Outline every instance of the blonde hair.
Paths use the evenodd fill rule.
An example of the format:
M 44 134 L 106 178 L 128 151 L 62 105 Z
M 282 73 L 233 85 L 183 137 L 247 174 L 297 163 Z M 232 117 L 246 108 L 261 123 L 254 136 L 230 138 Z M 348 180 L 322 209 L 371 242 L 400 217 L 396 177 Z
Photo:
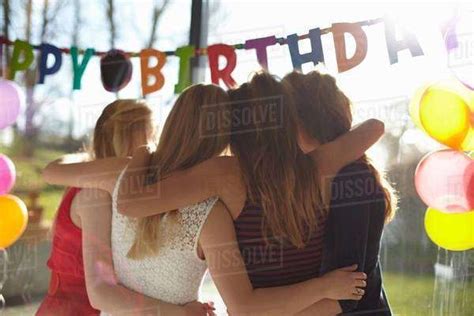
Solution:
M 245 125 L 233 125 L 231 140 L 231 147 L 232 151 L 238 159 L 247 189 L 248 200 L 263 208 L 262 234 L 267 242 L 270 237 L 287 241 L 296 247 L 301 248 L 307 243 L 319 222 L 320 215 L 327 211 L 322 202 L 319 180 L 316 166 L 311 158 L 301 151 L 297 143 L 297 119 L 291 96 L 287 88 L 268 73 L 263 72 L 254 75 L 250 82 L 242 85 L 238 88 L 229 92 L 233 106 L 233 115 L 237 117 L 237 123 L 246 121 Z M 263 113 L 260 109 L 277 104 L 273 123 L 265 121 L 258 117 L 257 113 Z M 245 119 L 246 113 L 253 113 Z
M 228 112 L 229 103 L 227 93 L 218 86 L 197 84 L 184 90 L 175 103 L 164 125 L 156 151 L 152 154 L 147 175 L 147 183 L 153 183 L 175 171 L 189 168 L 197 164 L 220 154 L 228 147 L 230 126 L 225 124 L 225 120 L 219 118 Z M 159 226 L 163 215 L 155 215 L 139 219 L 134 243 L 128 253 L 128 258 L 139 259 L 157 254 L 164 238 Z M 176 221 L 177 211 L 167 214 L 170 220 Z
M 105 107 L 95 126 L 91 149 L 90 148 L 91 157 L 97 159 L 112 157 L 116 157 L 131 156 L 135 148 L 145 144 L 152 140 L 154 130 L 152 120 L 152 113 L 150 109 L 144 101 L 129 99 L 123 99 L 114 101 Z
M 298 72 L 294 72 L 290 73 L 283 78 L 283 82 L 290 86 L 300 122 L 306 132 L 321 143 L 326 143 L 332 141 L 350 130 L 352 125 L 352 120 L 351 101 L 337 86 L 335 78 L 327 74 L 322 74 L 317 71 L 312 71 L 307 74 L 302 74 Z M 385 212 L 385 217 L 387 223 L 394 217 L 397 204 L 397 197 L 391 185 L 385 178 L 383 174 L 377 170 L 366 155 L 365 155 L 358 160 L 365 163 L 374 176 L 377 183 L 383 190 L 386 207 Z

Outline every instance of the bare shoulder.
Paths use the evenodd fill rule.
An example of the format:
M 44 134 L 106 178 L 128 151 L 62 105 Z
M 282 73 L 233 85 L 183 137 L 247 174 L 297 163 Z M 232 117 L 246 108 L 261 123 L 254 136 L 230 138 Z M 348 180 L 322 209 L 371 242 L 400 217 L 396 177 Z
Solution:
M 220 234 L 220 231 L 226 231 L 229 227 L 233 227 L 233 222 L 232 217 L 229 211 L 225 205 L 222 201 L 218 200 L 214 205 L 207 218 L 206 223 L 203 230 L 201 234 L 201 239 L 206 240 L 211 240 L 207 238 L 211 238 L 217 234 Z
M 110 209 L 111 203 L 111 197 L 109 193 L 103 190 L 97 189 L 81 189 L 77 194 L 74 199 L 72 205 L 72 211 L 80 215 L 82 213 L 88 213 L 96 211 L 105 207 Z
M 232 218 L 228 209 L 224 203 L 219 199 L 214 205 L 211 212 L 209 216 L 213 216 L 213 218 L 223 221 L 225 221 L 230 220 L 232 223 Z
M 223 156 L 214 158 L 215 163 L 220 173 L 215 174 L 215 182 L 217 186 L 217 191 L 225 206 L 232 216 L 233 220 L 239 216 L 241 211 L 244 206 L 247 195 L 246 185 L 245 185 L 239 163 L 236 157 L 230 156 Z

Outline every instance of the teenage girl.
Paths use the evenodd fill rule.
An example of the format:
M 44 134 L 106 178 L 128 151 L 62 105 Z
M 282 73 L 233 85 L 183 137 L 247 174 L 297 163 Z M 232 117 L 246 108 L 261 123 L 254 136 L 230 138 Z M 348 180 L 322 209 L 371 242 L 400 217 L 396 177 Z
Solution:
M 366 315 L 392 315 L 382 284 L 382 277 L 379 259 L 380 244 L 384 225 L 394 217 L 396 208 L 396 197 L 391 186 L 370 162 L 366 155 L 341 169 L 332 182 L 330 208 L 325 223 L 326 228 L 321 273 L 352 263 L 358 263 L 358 271 L 364 271 L 368 276 L 366 292 L 361 301 L 338 301 L 344 313 L 362 313 Z M 329 75 L 313 71 L 307 74 L 293 72 L 284 77 L 283 81 L 291 86 L 296 107 L 301 124 L 300 145 L 307 151 L 312 151 L 320 145 L 334 140 L 350 130 L 352 122 L 351 102 L 337 86 L 335 79 Z

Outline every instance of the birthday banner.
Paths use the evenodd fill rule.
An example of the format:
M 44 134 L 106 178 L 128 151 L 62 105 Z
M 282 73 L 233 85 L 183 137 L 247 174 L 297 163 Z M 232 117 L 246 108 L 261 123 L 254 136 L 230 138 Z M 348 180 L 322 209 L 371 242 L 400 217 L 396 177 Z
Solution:
M 140 58 L 141 82 L 143 96 L 160 90 L 165 85 L 165 78 L 160 70 L 166 65 L 167 57 L 176 56 L 179 60 L 179 78 L 174 89 L 177 94 L 191 84 L 190 72 L 191 66 L 191 57 L 208 55 L 211 79 L 214 84 L 219 84 L 221 79 L 229 89 L 237 84 L 231 75 L 237 64 L 237 57 L 236 50 L 255 50 L 256 58 L 263 69 L 268 69 L 267 48 L 274 45 L 287 45 L 294 70 L 301 70 L 303 64 L 308 63 L 318 64 L 326 62 L 321 37 L 326 34 L 332 33 L 334 42 L 338 72 L 345 72 L 361 64 L 367 55 L 368 39 L 363 27 L 380 23 L 384 23 L 387 50 L 390 64 L 398 63 L 398 52 L 408 49 L 413 57 L 424 55 L 422 48 L 414 35 L 403 28 L 398 32 L 394 21 L 389 18 L 377 19 L 351 23 L 336 23 L 326 29 L 314 28 L 304 35 L 291 34 L 286 37 L 271 36 L 246 40 L 245 43 L 230 45 L 220 43 L 211 45 L 206 48 L 196 48 L 190 45 L 177 48 L 175 51 L 161 51 L 151 48 L 144 49 L 139 52 L 127 52 L 116 49 L 105 52 L 96 51 L 93 47 L 83 50 L 76 47 L 60 48 L 48 43 L 36 45 L 20 40 L 12 41 L 2 36 L 0 40 L 1 46 L 13 47 L 12 55 L 6 73 L 7 79 L 14 80 L 17 74 L 30 68 L 35 58 L 34 50 L 39 51 L 37 64 L 38 72 L 38 84 L 44 84 L 47 77 L 56 74 L 61 68 L 64 55 L 70 55 L 72 63 L 73 77 L 72 89 L 77 90 L 81 89 L 82 78 L 90 60 L 94 56 L 101 57 L 101 77 L 104 88 L 111 92 L 116 92 L 122 89 L 129 83 L 133 70 L 130 58 Z M 355 41 L 356 47 L 353 56 L 347 56 L 345 35 L 351 36 Z M 311 46 L 311 51 L 307 53 L 301 53 L 299 47 L 299 40 L 309 39 Z M 222 56 L 226 61 L 225 66 L 220 67 L 218 59 Z M 54 62 L 47 62 L 52 58 Z

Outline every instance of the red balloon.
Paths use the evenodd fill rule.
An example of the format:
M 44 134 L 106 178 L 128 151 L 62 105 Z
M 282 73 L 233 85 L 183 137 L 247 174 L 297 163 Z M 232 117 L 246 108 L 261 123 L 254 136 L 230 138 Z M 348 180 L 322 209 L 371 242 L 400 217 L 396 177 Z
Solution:
M 415 173 L 415 184 L 416 190 L 422 200 L 430 207 L 446 212 L 454 213 L 465 212 L 474 209 L 474 161 L 468 156 L 461 152 L 450 150 L 441 150 L 426 155 L 419 163 Z

